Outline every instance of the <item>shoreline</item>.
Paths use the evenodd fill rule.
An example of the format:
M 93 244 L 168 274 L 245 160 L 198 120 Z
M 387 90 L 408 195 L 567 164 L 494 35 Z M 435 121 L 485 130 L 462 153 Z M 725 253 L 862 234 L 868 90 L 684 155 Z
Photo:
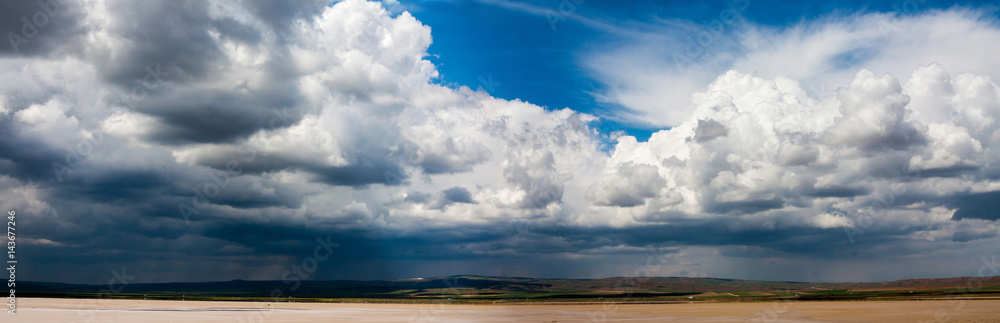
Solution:
M 364 304 L 387 305 L 432 305 L 436 304 L 451 305 L 484 306 L 517 306 L 522 305 L 531 306 L 540 305 L 561 306 L 584 305 L 602 305 L 606 304 L 621 305 L 660 305 L 699 304 L 738 304 L 783 303 L 837 303 L 908 302 L 961 301 L 1000 301 L 1000 296 L 974 297 L 942 297 L 938 298 L 916 297 L 857 299 L 748 299 L 742 300 L 733 298 L 690 301 L 675 300 L 653 301 L 545 301 L 523 300 L 499 300 L 495 301 L 462 299 L 458 300 L 434 299 L 375 299 L 363 301 L 352 299 L 318 300 L 306 299 L 295 299 L 280 301 L 276 300 L 252 299 L 169 299 L 151 298 L 147 299 L 128 297 L 102 298 L 74 297 L 47 297 L 29 296 L 16 299 L 61 300 L 108 301 L 184 302 L 243 303 L 287 304 Z
M 1000 322 L 1000 299 L 981 299 L 975 302 L 959 300 L 811 302 L 755 302 L 743 303 L 701 302 L 662 304 L 559 304 L 525 303 L 494 305 L 488 304 L 410 303 L 347 303 L 155 300 L 36 298 L 35 298 L 19 299 L 18 313 L 13 322 L 115 321 L 152 323 L 185 321 L 194 322 L 300 322 L 304 321 L 367 322 L 510 322 L 529 321 L 558 322 L 601 321 L 655 322 L 672 321 L 695 322 L 833 322 L 847 321 L 862 322 L 890 322 L 939 321 L 943 318 L 950 321 Z

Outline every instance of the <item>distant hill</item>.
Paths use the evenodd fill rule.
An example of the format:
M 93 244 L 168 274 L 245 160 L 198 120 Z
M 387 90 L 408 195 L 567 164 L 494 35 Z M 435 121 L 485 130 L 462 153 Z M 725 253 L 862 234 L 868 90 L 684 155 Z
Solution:
M 668 277 L 583 279 L 549 279 L 472 276 L 465 276 L 367 281 L 343 280 L 288 282 L 278 281 L 251 281 L 237 280 L 222 282 L 169 283 L 152 283 L 116 285 L 112 294 L 110 286 L 37 282 L 18 282 L 17 291 L 19 296 L 34 297 L 104 297 L 127 298 L 145 297 L 167 299 L 288 300 L 337 301 L 362 299 L 397 300 L 444 299 L 489 301 L 506 300 L 555 300 L 574 301 L 600 299 L 670 301 L 699 299 L 705 300 L 749 301 L 782 298 L 794 298 L 802 300 L 863 299 L 894 297 L 941 297 L 959 295 L 1000 297 L 1000 276 L 977 278 L 912 279 L 887 282 L 863 283 L 828 283 L 782 282 L 711 278 Z

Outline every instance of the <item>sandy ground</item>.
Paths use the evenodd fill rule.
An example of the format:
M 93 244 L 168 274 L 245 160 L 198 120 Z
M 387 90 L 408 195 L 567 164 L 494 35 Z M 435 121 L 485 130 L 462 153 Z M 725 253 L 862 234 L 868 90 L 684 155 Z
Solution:
M 1000 300 L 970 300 L 859 302 L 801 302 L 620 305 L 610 304 L 575 305 L 464 305 L 442 304 L 364 304 L 225 302 L 113 300 L 90 300 L 19 298 L 17 316 L 4 315 L 0 322 L 135 322 L 148 323 L 171 322 L 441 322 L 796 322 L 1000 322 Z

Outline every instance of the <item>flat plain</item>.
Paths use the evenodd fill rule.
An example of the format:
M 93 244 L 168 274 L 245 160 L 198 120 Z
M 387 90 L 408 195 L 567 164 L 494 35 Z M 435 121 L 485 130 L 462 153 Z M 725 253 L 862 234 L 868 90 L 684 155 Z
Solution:
M 138 322 L 149 323 L 172 322 L 413 322 L 732 322 L 1000 322 L 1000 299 L 881 301 L 738 302 L 724 303 L 640 304 L 593 303 L 566 305 L 538 304 L 506 305 L 473 305 L 441 303 L 407 304 L 319 303 L 136 300 L 29 298 L 18 298 L 17 316 L 4 315 L 4 322 Z

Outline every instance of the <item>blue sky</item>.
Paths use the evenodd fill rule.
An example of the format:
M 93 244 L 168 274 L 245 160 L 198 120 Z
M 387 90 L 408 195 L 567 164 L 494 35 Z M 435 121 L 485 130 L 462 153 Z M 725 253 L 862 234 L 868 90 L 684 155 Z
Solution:
M 896 13 L 906 15 L 956 7 L 978 8 L 996 14 L 996 4 L 989 1 L 834 1 L 818 2 L 784 1 L 615 1 L 544 1 L 449 1 L 445 0 L 413 1 L 403 0 L 399 2 L 419 20 L 432 28 L 434 41 L 428 52 L 442 74 L 440 83 L 465 85 L 473 88 L 482 87 L 491 80 L 501 85 L 487 88 L 492 95 L 507 99 L 519 99 L 550 108 L 568 107 L 581 112 L 610 116 L 598 124 L 608 131 L 621 130 L 642 140 L 663 127 L 629 120 L 614 120 L 614 111 L 624 108 L 612 102 L 599 102 L 594 96 L 604 85 L 601 80 L 587 70 L 582 61 L 586 53 L 616 46 L 626 36 L 568 18 L 576 16 L 618 26 L 623 31 L 651 24 L 664 25 L 667 20 L 688 21 L 706 30 L 725 8 L 739 8 L 743 18 L 756 25 L 781 29 L 805 21 L 833 16 L 869 13 Z M 678 28 L 670 31 L 680 35 L 681 42 L 694 43 L 700 29 L 686 30 Z M 533 10 L 517 9 L 518 5 L 530 6 Z M 570 16 L 561 14 L 561 10 L 569 10 Z
M 647 275 L 814 281 L 868 281 L 926 277 L 972 276 L 992 270 L 1000 235 L 1000 115 L 1000 24 L 994 3 L 901 0 L 896 2 L 677 2 L 521 1 L 410 1 L 182 2 L 162 0 L 137 3 L 66 2 L 55 11 L 32 1 L 0 3 L 0 78 L 0 207 L 18 212 L 24 280 L 102 283 L 124 268 L 140 282 L 279 279 L 319 245 L 341 244 L 333 256 L 305 279 L 381 279 L 471 274 L 505 276 L 587 278 Z M 50 17 L 27 28 L 21 17 Z

